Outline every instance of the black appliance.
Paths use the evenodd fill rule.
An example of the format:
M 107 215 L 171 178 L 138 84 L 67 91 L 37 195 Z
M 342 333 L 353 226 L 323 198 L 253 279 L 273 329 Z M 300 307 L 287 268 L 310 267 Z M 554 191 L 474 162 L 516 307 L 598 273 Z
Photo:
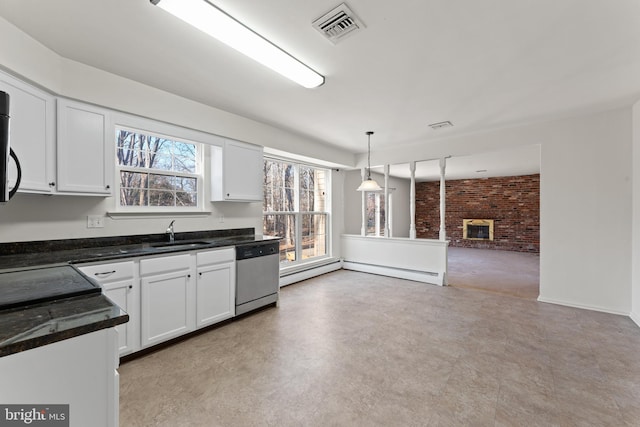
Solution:
M 19 161 L 15 153 L 10 146 L 10 127 L 9 123 L 10 119 L 9 110 L 10 98 L 8 93 L 0 91 L 0 203 L 5 203 L 14 196 L 19 187 L 21 179 L 21 169 Z M 17 172 L 16 182 L 13 189 L 9 189 L 8 175 L 9 169 L 9 157 L 13 158 L 16 164 Z

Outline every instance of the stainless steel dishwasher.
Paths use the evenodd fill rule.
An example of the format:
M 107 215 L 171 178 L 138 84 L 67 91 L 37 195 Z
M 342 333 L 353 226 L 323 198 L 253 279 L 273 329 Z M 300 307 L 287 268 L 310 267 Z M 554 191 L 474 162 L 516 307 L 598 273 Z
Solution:
M 236 315 L 246 313 L 255 309 L 278 301 L 279 281 L 279 241 L 270 241 L 236 245 Z

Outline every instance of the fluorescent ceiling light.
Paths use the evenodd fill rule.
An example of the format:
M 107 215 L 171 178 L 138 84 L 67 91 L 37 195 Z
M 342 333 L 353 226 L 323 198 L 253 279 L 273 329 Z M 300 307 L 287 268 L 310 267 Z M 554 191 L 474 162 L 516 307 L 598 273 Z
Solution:
M 324 84 L 324 77 L 261 36 L 251 30 L 206 0 L 149 0 L 154 4 L 191 25 L 293 81 L 307 88 L 313 88 Z

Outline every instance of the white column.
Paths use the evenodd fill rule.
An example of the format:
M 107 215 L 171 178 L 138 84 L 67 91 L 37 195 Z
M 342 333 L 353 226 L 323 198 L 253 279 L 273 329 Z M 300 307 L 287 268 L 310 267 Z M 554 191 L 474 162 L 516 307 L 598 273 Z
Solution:
M 361 190 L 361 236 L 365 236 L 366 234 L 366 192 Z M 361 181 L 364 181 L 366 178 L 366 168 L 363 167 L 361 170 Z
M 439 162 L 440 170 L 440 219 L 439 240 L 444 241 L 446 240 L 446 226 L 445 221 L 446 205 L 445 176 L 446 162 L 446 158 L 441 158 Z
M 381 195 L 378 193 L 374 193 L 375 203 L 374 225 L 374 235 L 376 236 L 380 236 L 381 227 L 380 226 L 380 199 Z
M 389 216 L 390 216 L 389 201 L 389 183 L 390 165 L 385 163 L 384 172 L 385 170 L 384 185 L 384 199 L 385 219 L 384 235 L 387 239 L 390 237 Z
M 416 161 L 411 161 L 410 164 L 411 179 L 410 190 L 410 236 L 409 234 L 410 239 L 415 239 L 416 237 L 415 212 L 416 208 L 415 200 L 416 196 L 415 189 L 415 183 Z

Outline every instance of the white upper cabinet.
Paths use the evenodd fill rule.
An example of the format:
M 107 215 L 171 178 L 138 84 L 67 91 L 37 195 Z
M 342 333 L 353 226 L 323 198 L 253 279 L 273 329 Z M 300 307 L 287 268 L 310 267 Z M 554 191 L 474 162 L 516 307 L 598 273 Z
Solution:
M 262 201 L 263 197 L 262 183 L 263 179 L 263 147 L 232 140 L 225 140 L 223 147 L 213 146 L 211 155 L 212 201 L 234 201 L 255 202 Z
M 90 195 L 110 195 L 112 191 L 114 160 L 113 139 L 108 137 L 110 133 L 108 127 L 110 123 L 108 110 L 65 99 L 59 98 L 57 104 L 57 192 Z
M 22 173 L 22 177 L 19 192 L 52 193 L 55 189 L 55 99 L 52 95 L 24 83 L 4 73 L 0 73 L 0 90 L 8 93 L 10 97 L 10 144 L 20 161 Z M 11 161 L 9 177 L 10 187 L 14 187 L 17 174 L 15 166 Z

